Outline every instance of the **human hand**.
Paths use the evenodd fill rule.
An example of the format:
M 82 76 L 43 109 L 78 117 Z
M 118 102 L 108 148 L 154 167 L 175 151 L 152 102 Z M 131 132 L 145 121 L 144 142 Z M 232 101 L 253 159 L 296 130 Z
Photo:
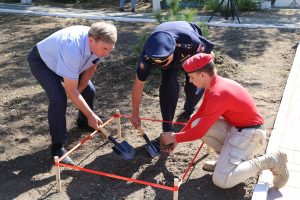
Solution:
M 89 126 L 95 129 L 95 130 L 99 130 L 99 126 L 103 124 L 102 120 L 95 114 L 92 115 L 92 116 L 88 118 L 88 122 Z
M 130 118 L 131 123 L 133 127 L 137 129 L 137 128 L 141 126 L 141 120 L 139 115 L 134 115 L 132 114 Z
M 169 154 L 173 151 L 174 151 L 178 143 L 176 142 L 168 145 L 167 146 L 166 148 L 161 148 L 160 150 L 165 153 Z
M 166 145 L 171 144 L 176 142 L 175 135 L 177 135 L 173 132 L 163 132 L 161 135 L 161 139 L 164 145 Z
M 160 148 L 162 152 L 169 153 L 171 152 L 176 148 L 177 144 L 175 137 L 175 133 L 173 132 L 163 132 L 165 133 L 161 134 L 160 139 Z

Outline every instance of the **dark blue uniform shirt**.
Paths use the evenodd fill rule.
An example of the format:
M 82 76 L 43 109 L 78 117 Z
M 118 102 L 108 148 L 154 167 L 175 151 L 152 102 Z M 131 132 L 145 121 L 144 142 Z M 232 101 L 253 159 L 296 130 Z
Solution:
M 195 24 L 183 21 L 176 21 L 174 22 L 167 22 L 163 23 L 156 27 L 152 34 L 158 31 L 164 31 L 170 33 L 174 38 L 176 42 L 176 46 L 174 52 L 174 56 L 173 61 L 169 64 L 168 68 L 173 67 L 182 67 L 182 63 L 189 57 L 195 54 L 200 52 L 201 46 L 204 46 L 204 53 L 210 53 L 214 47 L 213 43 L 202 37 L 202 33 L 200 28 Z M 138 79 L 142 81 L 145 81 L 150 73 L 152 67 L 157 65 L 151 61 L 145 52 L 144 48 L 139 60 L 138 65 L 136 70 Z M 152 41 L 147 41 L 150 42 Z

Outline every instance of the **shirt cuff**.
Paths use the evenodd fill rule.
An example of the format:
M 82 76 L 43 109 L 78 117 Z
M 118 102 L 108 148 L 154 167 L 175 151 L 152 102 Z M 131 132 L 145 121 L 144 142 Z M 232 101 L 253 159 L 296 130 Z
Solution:
M 185 142 L 186 140 L 186 131 L 183 131 L 175 134 L 175 139 L 177 143 Z

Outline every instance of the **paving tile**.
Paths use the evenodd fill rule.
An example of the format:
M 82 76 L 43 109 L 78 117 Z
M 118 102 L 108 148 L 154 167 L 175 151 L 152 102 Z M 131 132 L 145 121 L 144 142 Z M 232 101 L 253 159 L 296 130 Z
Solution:
M 299 171 L 295 171 L 289 170 L 289 179 L 287 183 L 287 187 L 291 187 L 299 189 L 300 192 L 300 181 L 299 183 L 300 177 L 300 173 Z
M 300 151 L 300 147 L 299 143 L 300 139 L 300 133 L 299 135 L 295 134 L 285 134 L 281 141 L 280 146 L 280 147 L 292 150 Z M 291 137 L 291 135 L 296 136 L 298 137 Z
M 300 172 L 300 152 L 299 151 L 295 151 L 294 154 L 293 161 L 294 163 L 299 165 L 299 169 L 298 169 Z M 299 183 L 300 185 L 300 182 Z
M 300 189 L 295 188 L 291 187 L 284 187 L 279 190 L 272 188 L 270 188 L 268 195 L 268 196 L 267 200 L 295 200 L 299 198 L 300 197 L 298 197 L 300 193 Z
M 298 164 L 292 161 L 292 158 L 291 160 L 289 156 L 288 160 L 289 158 L 287 165 L 289 171 L 300 172 L 300 164 Z
M 288 162 L 287 164 L 290 175 L 287 183 L 284 187 L 279 190 L 273 189 L 275 188 L 270 188 L 267 197 L 268 200 L 278 199 L 283 200 L 291 200 L 300 199 L 299 194 L 300 196 L 300 65 L 300 61 L 299 52 L 299 47 L 298 47 L 292 68 L 291 72 L 288 79 L 287 84 L 282 101 L 280 107 L 281 111 L 279 112 L 277 116 L 275 125 L 278 124 L 278 130 L 275 129 L 275 140 L 272 140 L 273 134 L 271 134 L 271 142 L 275 141 L 279 148 L 286 152 L 288 156 Z M 265 180 L 263 176 L 259 179 L 270 181 L 270 178 Z M 273 145 L 269 143 L 268 148 Z
M 287 128 L 291 129 L 295 129 L 300 130 L 300 121 L 296 119 L 290 119 L 285 121 L 285 125 L 283 125 Z M 298 113 L 300 116 L 299 110 Z

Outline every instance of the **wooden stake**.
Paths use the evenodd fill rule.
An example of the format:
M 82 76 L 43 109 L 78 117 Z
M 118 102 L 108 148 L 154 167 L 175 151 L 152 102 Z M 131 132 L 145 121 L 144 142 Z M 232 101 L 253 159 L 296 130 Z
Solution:
M 121 138 L 122 138 L 121 131 L 121 118 L 120 117 L 116 118 L 116 120 L 118 133 L 118 137 Z M 118 110 L 116 110 L 116 114 L 119 115 L 120 113 L 120 111 Z
M 56 178 L 56 187 L 58 192 L 61 192 L 61 186 L 60 171 L 60 166 L 54 166 L 55 170 Z M 59 162 L 59 157 L 57 156 L 54 157 L 54 162 L 57 163 Z
M 207 147 L 207 154 L 209 155 L 211 151 L 211 150 L 210 146 L 206 145 Z
M 173 200 L 178 200 L 178 194 L 179 190 L 178 192 L 179 188 L 179 179 L 178 178 L 174 178 L 174 187 L 178 187 L 178 190 L 173 192 Z

